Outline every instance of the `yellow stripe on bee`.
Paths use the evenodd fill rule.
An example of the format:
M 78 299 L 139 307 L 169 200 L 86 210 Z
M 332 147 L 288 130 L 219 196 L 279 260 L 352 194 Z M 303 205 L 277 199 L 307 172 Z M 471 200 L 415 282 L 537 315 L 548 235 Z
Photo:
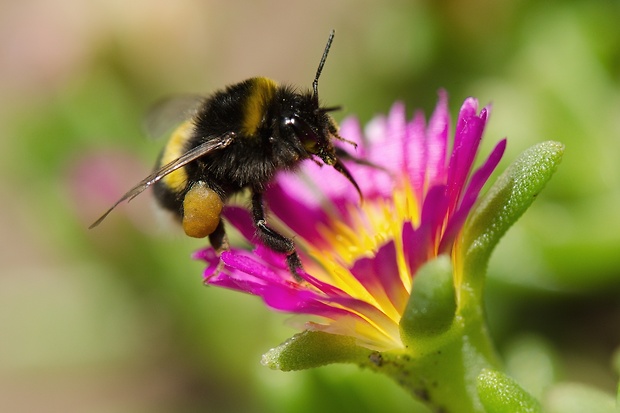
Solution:
M 172 134 L 163 152 L 161 159 L 161 166 L 165 165 L 175 160 L 184 154 L 187 150 L 185 146 L 193 131 L 194 125 L 192 121 L 188 120 L 178 126 Z M 184 167 L 182 167 L 161 178 L 165 185 L 171 190 L 177 192 L 183 191 L 187 185 L 188 179 L 187 173 Z
M 277 87 L 277 83 L 270 79 L 263 77 L 252 78 L 252 87 L 245 101 L 245 110 L 242 125 L 242 133 L 247 136 L 254 136 L 261 124 L 266 113 L 266 105 L 274 98 Z

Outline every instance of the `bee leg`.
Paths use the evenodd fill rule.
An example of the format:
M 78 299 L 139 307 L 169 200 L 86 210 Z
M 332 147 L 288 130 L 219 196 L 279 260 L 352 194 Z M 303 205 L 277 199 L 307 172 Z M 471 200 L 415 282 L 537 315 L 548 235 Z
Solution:
M 286 261 L 292 275 L 297 282 L 301 282 L 302 278 L 297 271 L 302 268 L 302 263 L 295 249 L 295 245 L 291 239 L 286 237 L 269 227 L 266 223 L 263 204 L 263 194 L 255 190 L 252 195 L 252 210 L 254 223 L 257 230 L 257 234 L 261 240 L 266 246 L 275 251 L 286 254 Z
M 216 228 L 209 236 L 209 240 L 211 245 L 218 254 L 218 256 L 221 252 L 229 249 L 229 244 L 227 235 L 225 229 L 223 220 L 220 220 Z
M 220 220 L 215 230 L 209 236 L 209 241 L 212 247 L 216 252 L 219 257 L 222 252 L 229 249 L 229 244 L 227 235 L 225 229 L 223 220 Z M 223 270 L 224 266 L 224 262 L 220 259 L 215 270 L 208 278 L 211 278 L 217 275 Z

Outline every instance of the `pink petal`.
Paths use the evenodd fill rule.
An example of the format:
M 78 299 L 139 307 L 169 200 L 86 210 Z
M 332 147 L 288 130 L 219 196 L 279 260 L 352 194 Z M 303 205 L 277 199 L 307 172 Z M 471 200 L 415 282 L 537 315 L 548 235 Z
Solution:
M 477 116 L 478 106 L 478 102 L 475 98 L 469 97 L 464 102 L 459 112 L 455 134 L 455 146 L 461 143 L 458 141 L 460 140 L 459 136 L 463 127 L 463 122 L 468 119 Z
M 431 118 L 426 132 L 427 140 L 426 146 L 427 158 L 426 166 L 427 170 L 428 182 L 432 184 L 444 182 L 446 174 L 446 156 L 448 148 L 448 137 L 450 126 L 450 119 L 448 107 L 448 99 L 447 94 L 443 89 L 438 92 L 439 98 L 438 102 Z
M 438 243 L 437 237 L 440 236 L 440 232 L 447 209 L 448 203 L 445 194 L 446 187 L 443 185 L 439 185 L 430 189 L 423 204 L 422 213 L 419 227 L 414 229 L 412 225 L 408 222 L 403 228 L 403 245 L 410 270 L 413 275 L 417 270 L 436 250 Z
M 484 128 L 484 121 L 477 117 L 460 118 L 460 126 L 455 137 L 455 146 L 453 149 L 448 169 L 448 191 L 450 202 L 450 211 L 453 211 L 459 201 L 466 181 L 471 171 L 479 146 Z
M 237 229 L 244 237 L 247 241 L 253 242 L 255 238 L 255 228 L 250 214 L 247 209 L 235 206 L 226 206 L 224 209 L 222 214 L 228 223 Z
M 361 159 L 365 159 L 367 157 L 367 153 L 363 137 L 362 127 L 358 119 L 352 116 L 344 119 L 340 124 L 339 135 L 343 138 L 356 144 L 357 148 L 353 148 L 348 143 L 336 140 L 336 144 L 344 149 L 349 153 Z
M 446 252 L 448 251 L 456 236 L 462 227 L 477 199 L 482 188 L 498 164 L 502 157 L 506 147 L 506 139 L 502 139 L 495 147 L 485 162 L 473 175 L 467 188 L 462 201 L 458 209 L 453 215 L 446 228 L 439 250 L 441 252 Z
M 326 245 L 327 241 L 324 239 L 319 230 L 321 224 L 327 225 L 330 221 L 329 217 L 324 208 L 316 204 L 317 199 L 314 199 L 310 202 L 306 202 L 298 197 L 292 196 L 289 190 L 291 186 L 279 181 L 267 190 L 266 195 L 266 199 L 269 206 L 274 215 L 283 222 L 296 234 L 311 243 L 318 246 Z M 315 192 L 305 187 L 308 194 Z M 306 198 L 307 194 L 303 194 L 302 197 Z M 299 185 L 304 185 L 300 181 Z
M 409 179 L 411 185 L 414 189 L 417 200 L 423 199 L 423 193 L 425 189 L 427 172 L 427 164 L 429 156 L 429 151 L 426 130 L 426 124 L 424 114 L 420 111 L 416 112 L 412 121 L 407 124 L 407 138 L 404 149 L 405 157 L 406 173 Z
M 402 312 L 407 301 L 408 293 L 400 278 L 394 242 L 390 242 L 380 247 L 375 256 L 371 258 L 362 258 L 356 261 L 351 269 L 351 272 L 370 294 L 380 302 L 391 302 L 397 311 Z

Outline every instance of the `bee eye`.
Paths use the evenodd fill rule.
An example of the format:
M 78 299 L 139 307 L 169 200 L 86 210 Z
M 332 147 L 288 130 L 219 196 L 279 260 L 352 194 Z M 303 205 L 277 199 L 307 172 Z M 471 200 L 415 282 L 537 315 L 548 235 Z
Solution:
M 297 116 L 285 116 L 282 120 L 282 124 L 285 129 L 288 129 L 292 131 L 295 135 L 299 135 L 301 134 L 301 130 L 300 129 L 301 125 Z
M 290 117 L 283 117 L 283 124 L 287 127 L 291 129 L 296 137 L 300 140 L 306 150 L 310 153 L 316 154 L 317 152 L 318 137 L 317 134 L 307 122 L 298 116 L 294 116 Z

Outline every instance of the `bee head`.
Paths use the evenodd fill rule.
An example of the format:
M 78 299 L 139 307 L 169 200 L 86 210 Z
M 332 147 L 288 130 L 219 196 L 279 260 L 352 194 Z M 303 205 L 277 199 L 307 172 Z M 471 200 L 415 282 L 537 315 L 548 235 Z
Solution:
M 306 153 L 306 158 L 314 155 L 320 158 L 326 165 L 333 165 L 337 159 L 334 147 L 331 141 L 331 134 L 336 130 L 330 117 L 326 114 L 318 109 L 306 112 L 299 112 L 289 115 L 282 116 L 282 124 L 283 128 L 289 130 L 301 146 L 301 151 Z
M 356 147 L 356 144 L 340 137 L 337 132 L 337 129 L 333 121 L 328 112 L 340 109 L 339 107 L 321 107 L 319 103 L 318 90 L 318 81 L 329 52 L 335 33 L 333 29 L 329 36 L 312 85 L 312 110 L 316 124 L 316 130 L 314 135 L 307 130 L 313 130 L 306 121 L 304 128 L 306 133 L 300 137 L 302 142 L 308 152 L 319 157 L 326 165 L 332 166 L 339 172 L 348 179 L 351 184 L 355 187 L 361 199 L 363 198 L 361 191 L 356 181 L 345 166 L 337 156 L 335 147 L 332 142 L 332 138 L 350 143 Z
M 318 92 L 318 82 L 335 34 L 333 29 L 330 34 L 316 73 L 312 86 L 312 91 L 305 94 L 290 93 L 289 96 L 295 98 L 283 106 L 288 108 L 281 115 L 281 130 L 290 132 L 284 136 L 294 136 L 297 148 L 303 159 L 315 156 L 322 160 L 324 164 L 332 166 L 352 183 L 361 196 L 361 192 L 358 185 L 347 169 L 338 157 L 336 149 L 333 144 L 333 139 L 339 140 L 354 144 L 340 137 L 337 132 L 337 127 L 328 112 L 340 109 L 339 107 L 320 107 Z
M 324 108 L 320 107 L 318 93 L 318 82 L 336 32 L 332 29 L 331 31 L 312 84 L 312 93 L 306 96 L 307 103 L 304 106 L 309 109 L 303 117 L 288 119 L 293 122 L 299 138 L 305 149 L 309 154 L 318 156 L 325 164 L 333 166 L 338 162 L 334 147 L 331 141 L 331 137 L 334 136 L 339 139 L 335 125 L 328 113 L 330 111 L 338 110 L 338 107 L 332 108 Z

